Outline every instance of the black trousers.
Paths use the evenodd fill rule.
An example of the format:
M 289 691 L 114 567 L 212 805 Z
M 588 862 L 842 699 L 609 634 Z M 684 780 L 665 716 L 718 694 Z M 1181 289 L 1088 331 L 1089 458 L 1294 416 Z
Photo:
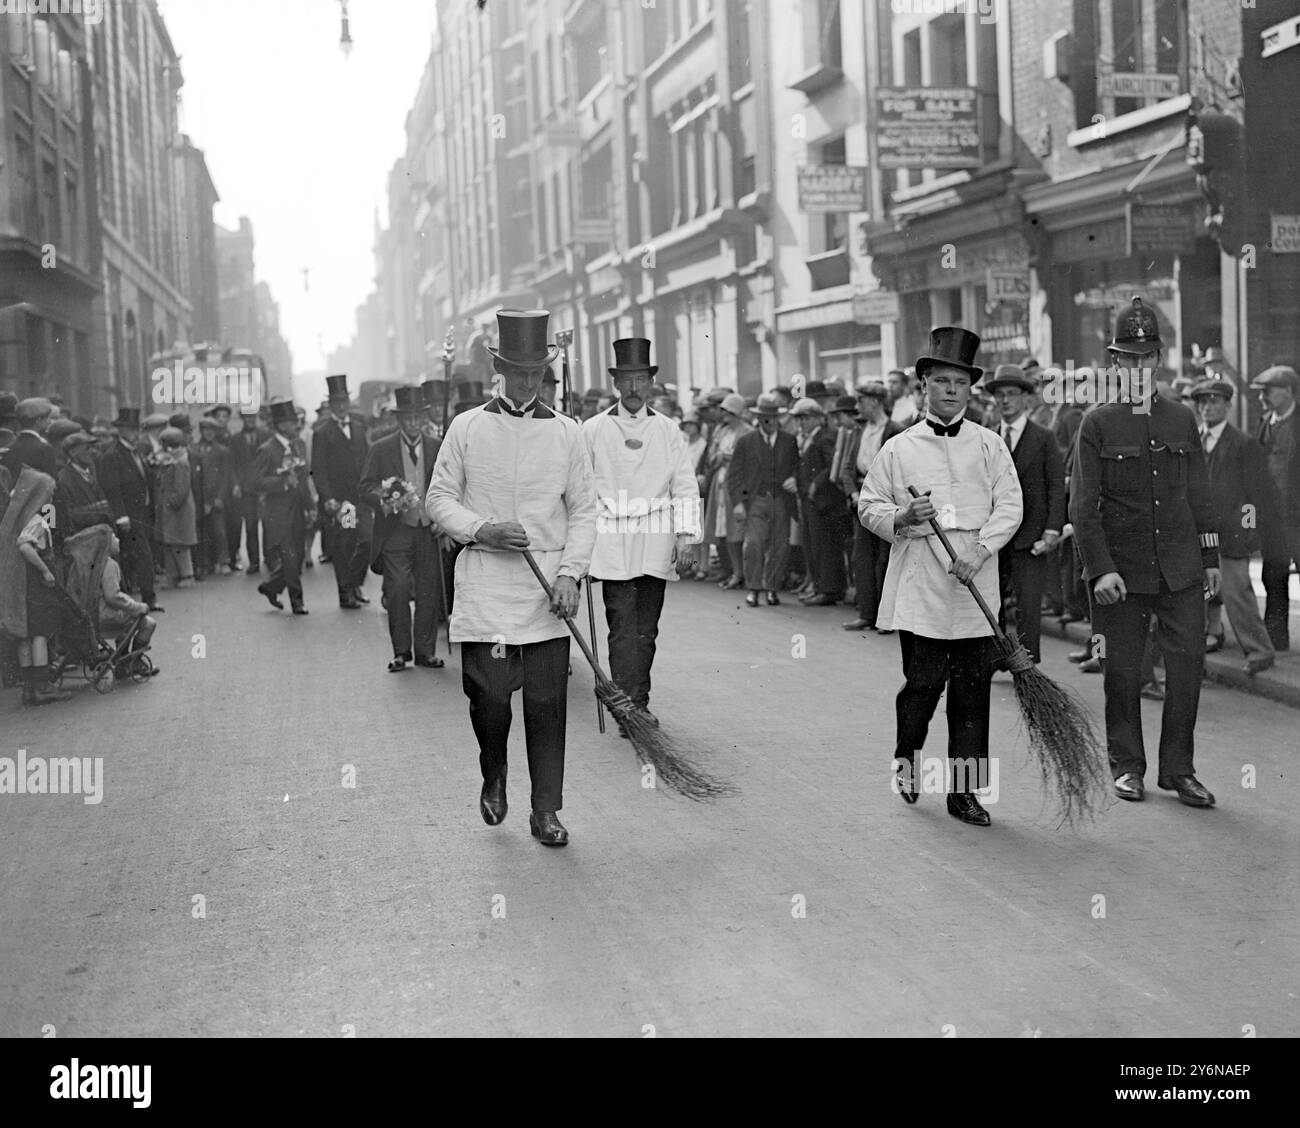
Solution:
M 277 522 L 266 529 L 266 559 L 271 571 L 266 587 L 273 594 L 277 595 L 287 588 L 293 602 L 301 601 L 303 594 L 301 577 L 303 544 L 305 521 L 300 514 L 288 522 Z
M 120 560 L 125 585 L 131 589 L 140 591 L 142 600 L 151 606 L 156 603 L 154 560 L 148 535 L 141 527 L 140 523 L 133 520 L 129 531 L 124 534 L 119 534 L 121 547 Z
M 608 627 L 609 668 L 613 681 L 638 707 L 647 708 L 651 684 L 650 673 L 656 651 L 656 641 L 666 589 L 666 580 L 650 576 L 643 576 L 627 581 L 601 580 Z
M 891 549 L 891 545 L 863 526 L 860 521 L 855 521 L 853 551 L 854 579 L 856 591 L 856 601 L 859 617 L 874 626 L 877 619 Z
M 336 520 L 330 519 L 334 526 L 328 551 L 334 568 L 338 592 L 341 598 L 364 584 L 369 564 L 370 538 L 363 537 L 359 529 L 344 529 L 338 526 Z
M 552 812 L 562 808 L 570 638 L 566 637 L 528 644 L 510 645 L 485 642 L 461 643 L 462 686 L 470 702 L 470 720 L 480 747 L 480 767 L 484 780 L 507 778 L 507 743 L 512 719 L 511 696 L 522 688 L 526 745 L 531 783 L 531 803 L 533 811 Z
M 1105 715 L 1110 763 L 1114 778 L 1130 772 L 1143 776 L 1147 767 L 1140 713 L 1140 689 L 1147 676 L 1143 670 L 1152 616 L 1156 616 L 1166 678 L 1159 749 L 1159 778 L 1194 774 L 1194 730 L 1198 711 L 1204 660 L 1204 601 L 1202 585 L 1197 584 L 1173 593 L 1162 586 L 1160 594 L 1128 594 L 1123 602 L 1106 606 L 1093 602 L 1092 635 L 1101 637 L 1105 698 Z
M 398 524 L 390 533 L 382 549 L 383 573 L 382 589 L 394 655 L 413 654 L 418 657 L 431 657 L 435 655 L 441 596 L 440 574 L 441 560 L 436 538 L 429 529 Z M 414 605 L 414 634 L 412 628 L 412 601 Z
M 249 568 L 259 568 L 261 561 L 261 543 L 259 535 L 259 502 L 258 495 L 254 493 L 243 497 L 240 504 L 244 528 L 244 533 Z
M 1282 534 L 1286 542 L 1285 558 L 1267 559 L 1263 563 L 1262 578 L 1266 599 L 1264 621 L 1267 632 L 1276 649 L 1289 649 L 1289 590 L 1290 574 L 1293 560 L 1300 566 L 1300 528 L 1290 527 Z
M 242 509 L 242 500 L 231 498 L 226 503 L 224 511 L 224 524 L 228 554 L 228 558 L 225 562 L 233 569 L 237 569 L 239 565 L 240 546 L 244 521 Z
M 847 528 L 847 513 L 836 507 L 820 511 L 809 503 L 803 507 L 804 546 L 815 583 L 815 593 L 833 596 L 837 600 L 843 598 L 846 587 L 844 559 L 844 545 Z
M 976 787 L 987 785 L 992 644 L 990 638 L 934 639 L 900 630 L 899 635 L 903 669 L 906 680 L 896 699 L 897 729 L 896 758 L 915 765 L 914 757 L 923 747 L 928 734 L 928 727 L 942 695 L 947 688 L 948 751 L 951 773 L 950 790 L 968 793 Z
M 1040 661 L 1041 615 L 1042 600 L 1047 578 L 1049 555 L 1035 556 L 1029 551 L 1004 548 L 999 554 L 999 573 L 1002 607 L 999 613 L 999 625 L 1005 627 L 1009 621 L 1014 625 L 1020 641 L 1036 663 Z

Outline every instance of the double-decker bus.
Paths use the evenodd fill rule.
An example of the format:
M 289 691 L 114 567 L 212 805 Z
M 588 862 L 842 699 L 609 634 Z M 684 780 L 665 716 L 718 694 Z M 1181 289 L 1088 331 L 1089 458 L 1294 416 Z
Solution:
M 219 404 L 228 405 L 234 413 L 259 410 L 268 399 L 268 375 L 262 356 L 246 349 L 227 347 L 212 343 L 199 343 L 150 356 L 150 376 L 147 391 L 150 410 L 201 415 Z

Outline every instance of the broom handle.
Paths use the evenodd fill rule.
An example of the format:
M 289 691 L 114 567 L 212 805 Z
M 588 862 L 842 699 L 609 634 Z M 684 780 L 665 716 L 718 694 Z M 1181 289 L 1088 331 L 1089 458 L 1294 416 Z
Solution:
M 564 620 L 577 642 L 584 655 L 596 674 L 607 681 L 610 680 L 600 666 L 587 643 L 577 628 L 571 616 L 563 616 Z M 530 551 L 524 549 L 522 555 L 549 598 L 553 598 L 553 590 L 541 571 Z
M 589 615 L 589 627 L 591 634 L 591 644 L 594 655 L 598 656 L 598 648 L 593 596 L 591 580 L 589 576 L 586 586 L 586 596 Z M 597 708 L 599 732 L 603 735 L 606 731 L 603 705 L 597 695 Z
M 972 581 L 965 581 L 965 585 L 973 596 L 1000 641 L 1006 640 L 1006 636 L 997 623 L 996 618 L 991 611 L 985 600 Z M 957 560 L 957 554 L 945 532 L 939 526 L 935 520 L 931 519 L 929 523 L 952 560 Z M 922 496 L 914 487 L 909 485 L 907 489 L 913 498 L 918 498 Z

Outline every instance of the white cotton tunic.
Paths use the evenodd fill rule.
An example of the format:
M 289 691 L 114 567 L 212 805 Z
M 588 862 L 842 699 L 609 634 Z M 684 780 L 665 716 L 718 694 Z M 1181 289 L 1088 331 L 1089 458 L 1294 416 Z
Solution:
M 567 625 L 550 612 L 549 601 L 521 553 L 470 543 L 483 523 L 519 522 L 529 536 L 531 552 L 549 583 L 564 575 L 579 581 L 587 573 L 593 545 L 597 508 L 589 458 L 578 423 L 537 404 L 519 418 L 503 410 L 499 398 L 454 418 L 442 443 L 426 497 L 426 509 L 439 529 L 468 547 L 458 555 L 455 571 L 455 598 L 449 633 L 452 642 L 500 642 L 508 645 L 529 644 L 568 635 Z
M 644 407 L 635 415 L 628 415 L 620 403 L 586 421 L 581 428 L 592 461 L 599 509 L 590 573 L 596 579 L 622 581 L 647 575 L 671 581 L 678 579 L 672 558 L 676 534 L 683 533 L 699 543 L 702 517 L 698 483 L 682 432 L 673 419 Z
M 878 628 L 906 631 L 937 640 L 989 636 L 994 632 L 967 588 L 947 571 L 952 562 L 928 522 L 894 532 L 894 516 L 911 501 L 908 484 L 921 493 L 930 491 L 933 504 L 953 527 L 944 529 L 959 556 L 982 544 L 992 553 L 974 579 L 977 589 L 995 615 L 1000 604 L 998 552 L 1016 533 L 1022 518 L 1022 492 L 1011 455 L 997 433 L 966 420 L 956 436 L 940 437 L 922 420 L 884 444 L 871 466 L 860 494 L 858 513 L 863 525 L 892 545 L 877 622 Z

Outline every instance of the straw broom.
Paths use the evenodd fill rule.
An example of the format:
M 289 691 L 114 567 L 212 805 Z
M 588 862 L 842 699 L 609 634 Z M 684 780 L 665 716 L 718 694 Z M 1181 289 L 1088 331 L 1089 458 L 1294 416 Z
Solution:
M 1062 825 L 1093 819 L 1107 794 L 1106 754 L 1081 699 L 1040 671 L 1013 631 L 1005 632 L 972 581 L 965 584 L 993 629 L 1000 650 L 1011 673 L 1030 748 L 1040 766 L 1044 789 L 1054 793 Z M 932 518 L 930 524 L 949 556 L 955 561 L 957 554 L 943 529 Z M 914 498 L 921 496 L 910 484 L 907 489 Z
M 656 777 L 671 789 L 692 800 L 709 801 L 736 793 L 733 786 L 709 774 L 692 763 L 690 755 L 645 712 L 636 706 L 603 671 L 588 644 L 569 615 L 564 620 L 593 670 L 597 698 L 623 728 L 641 761 L 652 765 Z M 524 550 L 522 555 L 549 598 L 553 597 L 553 592 L 530 551 Z

